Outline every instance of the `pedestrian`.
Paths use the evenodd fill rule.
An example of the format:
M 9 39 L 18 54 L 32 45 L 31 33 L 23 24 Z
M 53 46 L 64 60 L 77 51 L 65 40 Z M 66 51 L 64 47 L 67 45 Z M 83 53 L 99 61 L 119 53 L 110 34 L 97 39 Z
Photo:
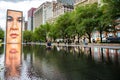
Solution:
M 85 44 L 85 36 L 83 39 L 83 44 Z
M 59 39 L 57 39 L 57 43 L 59 46 Z
M 84 36 L 83 41 L 84 45 L 87 45 L 88 43 L 86 38 Z
M 51 41 L 49 39 L 47 42 L 47 48 L 51 48 L 52 44 L 51 46 Z
M 91 40 L 94 42 L 92 43 L 95 43 L 95 39 Z

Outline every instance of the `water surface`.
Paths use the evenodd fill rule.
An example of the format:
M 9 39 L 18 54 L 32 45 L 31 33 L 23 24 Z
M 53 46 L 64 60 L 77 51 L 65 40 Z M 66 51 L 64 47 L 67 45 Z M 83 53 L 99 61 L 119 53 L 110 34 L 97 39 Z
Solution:
M 59 46 L 55 46 L 50 49 L 47 49 L 46 46 L 36 45 L 23 45 L 22 49 L 21 50 L 21 54 L 19 67 L 15 68 L 16 69 L 16 73 L 20 73 L 17 75 L 11 75 L 7 74 L 7 71 L 5 63 L 6 56 L 5 53 L 4 45 L 3 44 L 0 48 L 0 79 L 3 80 L 44 80 L 120 80 L 120 75 L 119 77 L 120 71 L 120 49 L 118 48 L 110 48 L 92 47 L 73 47 Z M 13 64 L 16 62 L 10 62 Z M 13 70 L 10 71 L 13 73 Z M 14 68 L 14 65 L 13 66 Z

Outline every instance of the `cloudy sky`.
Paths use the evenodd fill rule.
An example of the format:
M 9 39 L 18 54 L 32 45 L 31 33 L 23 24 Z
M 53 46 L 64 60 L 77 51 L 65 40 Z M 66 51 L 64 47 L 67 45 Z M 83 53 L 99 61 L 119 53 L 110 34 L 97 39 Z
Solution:
M 24 16 L 27 21 L 27 14 L 28 10 L 32 7 L 35 7 L 36 8 L 40 6 L 40 4 L 41 4 L 46 1 L 53 1 L 51 0 L 0 0 L 0 28 L 1 26 L 3 30 L 5 30 L 6 24 L 6 15 L 7 9 L 9 9 L 23 11 L 23 18 Z

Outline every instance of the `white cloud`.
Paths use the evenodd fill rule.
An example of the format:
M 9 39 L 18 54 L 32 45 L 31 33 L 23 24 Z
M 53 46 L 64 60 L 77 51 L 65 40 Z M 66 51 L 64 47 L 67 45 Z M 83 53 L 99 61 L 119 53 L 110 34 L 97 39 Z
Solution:
M 36 8 L 40 6 L 43 2 L 48 1 L 53 1 L 51 0 L 36 0 L 28 1 L 30 0 L 27 0 L 19 2 L 15 3 L 17 2 L 12 2 L 0 1 L 0 26 L 1 26 L 3 30 L 5 30 L 6 24 L 6 15 L 7 9 L 9 9 L 23 11 L 23 18 L 24 16 L 27 20 L 27 13 L 30 8 L 35 7 Z

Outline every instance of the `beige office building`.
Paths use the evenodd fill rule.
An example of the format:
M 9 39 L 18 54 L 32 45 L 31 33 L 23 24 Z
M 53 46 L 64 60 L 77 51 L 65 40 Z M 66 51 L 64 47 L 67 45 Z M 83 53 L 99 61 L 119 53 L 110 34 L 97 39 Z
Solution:
M 74 6 L 77 7 L 81 5 L 91 4 L 97 2 L 99 5 L 101 1 L 102 0 L 74 0 Z
M 52 23 L 50 22 L 54 22 L 57 17 L 65 13 L 65 12 L 69 12 L 73 10 L 74 9 L 73 6 L 69 5 L 66 5 L 62 3 L 57 3 L 56 1 L 48 2 L 48 1 L 44 3 L 37 8 L 33 15 L 33 28 L 35 31 L 35 28 L 40 26 L 41 24 L 45 24 L 47 22 Z
M 34 29 L 33 27 L 34 30 L 35 28 L 40 26 L 41 25 L 46 23 L 49 18 L 53 17 L 53 4 L 54 0 L 53 2 L 46 2 L 39 6 L 36 10 L 33 15 L 33 21 L 34 19 L 33 24 Z
M 57 17 L 58 18 L 61 14 L 62 15 L 67 12 L 70 12 L 74 10 L 74 7 L 72 5 L 68 5 L 61 3 L 56 2 L 56 3 L 53 4 L 53 17 L 52 17 L 46 22 L 49 22 L 50 23 L 55 21 Z

